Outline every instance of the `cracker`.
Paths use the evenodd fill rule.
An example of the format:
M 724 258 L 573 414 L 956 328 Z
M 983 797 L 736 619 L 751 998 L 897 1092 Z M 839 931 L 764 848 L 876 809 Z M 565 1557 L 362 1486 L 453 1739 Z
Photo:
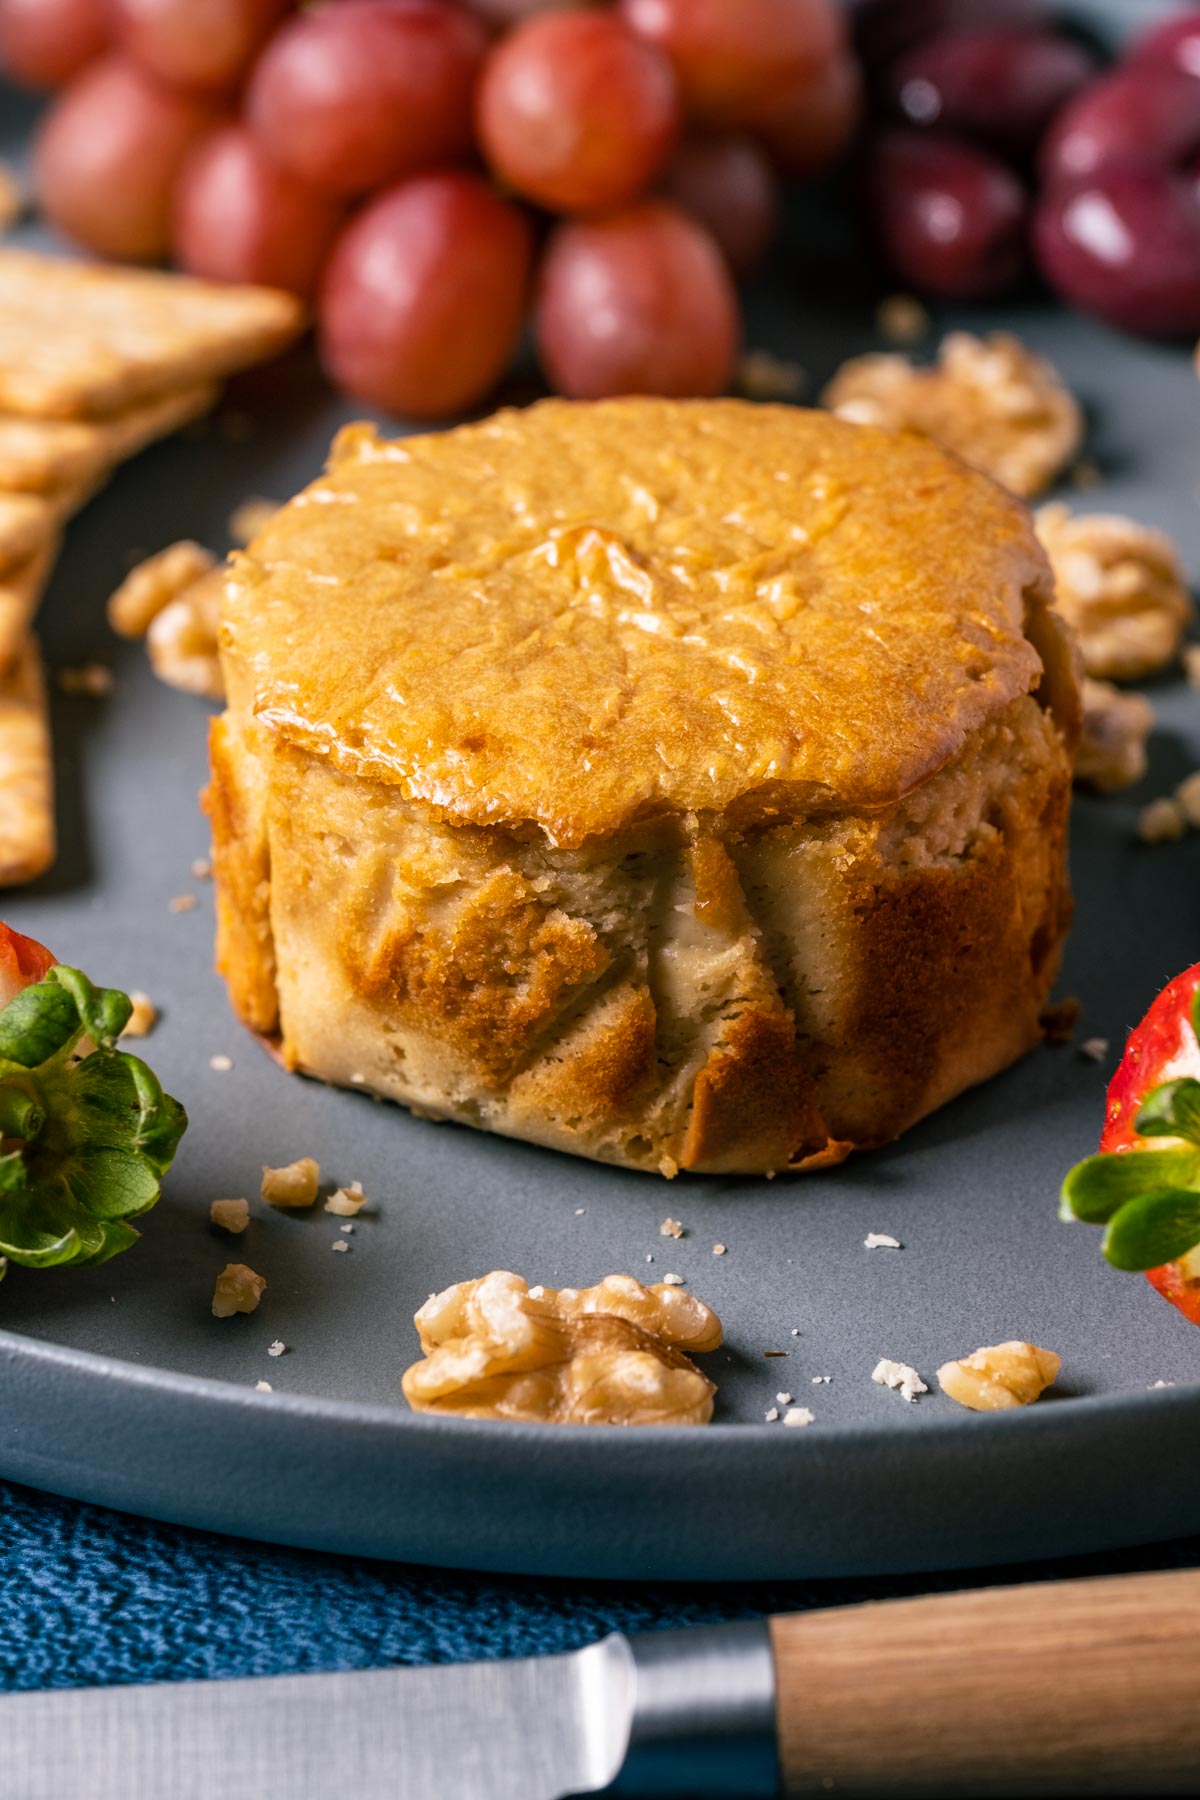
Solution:
M 7 575 L 44 550 L 56 537 L 62 524 L 85 503 L 98 484 L 90 482 L 81 486 L 65 488 L 49 495 L 0 492 L 0 575 Z
M 56 418 L 105 417 L 169 390 L 219 378 L 278 353 L 299 335 L 305 324 L 305 309 L 295 297 L 269 288 L 215 285 L 177 274 L 71 261 L 11 248 L 0 248 L 0 411 Z
M 212 384 L 200 384 L 147 401 L 105 420 L 63 420 L 0 413 L 0 489 L 39 493 L 99 480 L 108 469 L 209 410 L 217 393 Z
M 0 575 L 0 671 L 6 670 L 21 653 L 58 554 L 61 540 L 56 536 L 46 542 L 37 553 L 6 574 Z
M 0 886 L 11 886 L 34 879 L 51 865 L 55 852 L 52 757 L 43 668 L 36 640 L 29 636 L 15 664 L 0 681 Z

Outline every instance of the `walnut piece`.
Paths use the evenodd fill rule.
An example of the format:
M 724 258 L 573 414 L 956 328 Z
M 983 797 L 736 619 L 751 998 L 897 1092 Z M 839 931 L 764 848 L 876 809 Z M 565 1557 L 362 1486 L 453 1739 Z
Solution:
M 266 1280 L 245 1264 L 229 1264 L 217 1278 L 211 1309 L 214 1317 L 223 1318 L 239 1313 L 250 1313 L 256 1310 L 266 1286 Z
M 1161 796 L 1149 802 L 1140 812 L 1137 823 L 1137 835 L 1140 841 L 1148 845 L 1177 841 L 1186 835 L 1188 821 L 1182 806 L 1174 796 Z
M 1062 1359 L 1055 1353 L 1021 1340 L 1013 1340 L 989 1347 L 983 1347 L 963 1358 L 948 1362 L 938 1369 L 937 1378 L 943 1392 L 961 1405 L 976 1411 L 1002 1410 L 1031 1404 L 1057 1379 Z
M 823 393 L 823 403 L 841 417 L 856 423 L 920 430 L 1024 498 L 1042 493 L 1078 449 L 1083 432 L 1080 408 L 1051 365 L 1010 334 L 996 333 L 984 339 L 959 331 L 944 338 L 936 365 L 921 369 L 899 353 L 875 353 L 852 359 L 841 367 Z
M 532 1288 L 517 1274 L 496 1270 L 481 1279 L 462 1282 L 432 1297 L 414 1316 L 425 1358 L 405 1371 L 402 1387 L 413 1410 L 452 1413 L 459 1416 L 579 1424 L 702 1424 L 711 1418 L 715 1386 L 683 1353 L 716 1349 L 723 1338 L 717 1315 L 685 1290 L 643 1286 L 632 1277 L 613 1274 L 589 1290 Z
M 355 1217 L 368 1202 L 360 1182 L 356 1180 L 350 1183 L 348 1187 L 339 1187 L 324 1201 L 324 1210 L 335 1215 L 351 1218 Z
M 261 1198 L 277 1207 L 306 1208 L 312 1206 L 316 1199 L 320 1177 L 319 1163 L 311 1157 L 304 1157 L 288 1165 L 275 1168 L 264 1165 L 262 1169 Z
M 1135 681 L 1158 671 L 1176 658 L 1193 611 L 1177 549 L 1168 536 L 1120 515 L 1100 514 L 1073 515 L 1061 502 L 1039 508 L 1034 525 L 1054 569 L 1059 611 L 1076 630 L 1088 676 Z
M 210 1205 L 210 1219 L 213 1224 L 224 1230 L 233 1234 L 239 1234 L 247 1228 L 250 1220 L 249 1204 L 245 1199 L 231 1198 L 214 1200 Z
M 224 583 L 224 569 L 221 565 L 210 570 L 165 604 L 151 621 L 146 632 L 147 651 L 154 673 L 166 684 L 189 693 L 212 699 L 224 698 L 223 679 L 218 652 L 219 613 Z
M 217 566 L 216 560 L 208 550 L 191 540 L 182 540 L 139 562 L 110 597 L 107 608 L 109 624 L 117 634 L 127 638 L 143 637 L 153 620 L 169 603 Z
M 1083 723 L 1075 764 L 1075 780 L 1103 792 L 1113 792 L 1138 782 L 1147 770 L 1146 744 L 1155 722 L 1154 708 L 1142 694 L 1121 692 L 1114 684 L 1089 678 L 1083 681 Z
M 146 1036 L 152 1031 L 158 1020 L 159 1015 L 156 1006 L 147 994 L 138 990 L 132 990 L 129 996 L 132 1004 L 132 1009 L 129 1019 L 121 1033 L 121 1038 L 141 1038 Z
M 880 1358 L 872 1373 L 872 1382 L 899 1391 L 905 1402 L 914 1403 L 918 1394 L 928 1393 L 928 1386 L 912 1366 L 886 1358 Z

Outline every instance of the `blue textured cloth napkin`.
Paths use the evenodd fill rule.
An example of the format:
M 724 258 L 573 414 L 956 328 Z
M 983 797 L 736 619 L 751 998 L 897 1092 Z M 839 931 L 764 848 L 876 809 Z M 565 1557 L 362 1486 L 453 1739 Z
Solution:
M 1200 1540 L 1029 1568 L 888 1580 L 681 1588 L 471 1575 L 304 1553 L 149 1522 L 0 1484 L 0 1690 L 375 1667 L 545 1653 L 577 1647 L 612 1629 L 639 1631 L 979 1583 L 1199 1563 Z

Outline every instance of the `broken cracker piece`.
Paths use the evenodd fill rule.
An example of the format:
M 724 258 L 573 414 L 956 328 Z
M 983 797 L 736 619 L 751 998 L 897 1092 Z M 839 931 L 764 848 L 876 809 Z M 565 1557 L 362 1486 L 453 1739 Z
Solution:
M 52 864 L 56 849 L 53 792 L 53 766 L 43 669 L 37 642 L 28 636 L 15 664 L 0 678 L 0 886 L 11 886 L 32 880 Z
M 64 420 L 0 413 L 0 489 L 43 493 L 102 480 L 115 465 L 131 457 L 152 442 L 175 431 L 206 411 L 215 399 L 216 389 L 210 384 L 198 384 L 154 398 L 105 420 Z
M 55 563 L 60 546 L 60 537 L 56 534 L 43 544 L 39 550 L 15 567 L 0 574 L 0 668 L 6 668 L 19 656 L 33 623 L 37 609 Z
M 268 288 L 208 283 L 170 272 L 138 270 L 51 256 L 5 246 L 0 249 L 0 410 L 51 418 L 96 418 L 114 415 L 156 395 L 225 376 L 280 352 L 299 336 L 306 322 L 305 308 L 294 296 Z

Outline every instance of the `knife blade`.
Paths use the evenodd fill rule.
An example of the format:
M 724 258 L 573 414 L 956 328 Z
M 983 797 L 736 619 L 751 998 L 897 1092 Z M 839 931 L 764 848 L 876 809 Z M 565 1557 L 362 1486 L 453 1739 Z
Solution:
M 616 1634 L 573 1654 L 402 1671 L 390 1670 L 55 1691 L 0 1698 L 0 1800 L 262 1800 L 553 1800 L 599 1792 L 622 1776 L 627 1791 L 699 1792 L 753 1797 L 777 1791 L 772 1658 L 765 1624 L 655 1634 L 635 1643 Z M 658 1787 L 664 1775 L 687 1786 Z
M 1149 1574 L 1038 1583 L 846 1606 L 754 1623 L 604 1640 L 572 1655 L 408 1671 L 391 1670 L 15 1695 L 0 1699 L 0 1800 L 425 1800 L 559 1800 L 602 1792 L 754 1798 L 783 1790 L 789 1794 L 969 1796 L 1200 1794 L 1200 1569 Z

